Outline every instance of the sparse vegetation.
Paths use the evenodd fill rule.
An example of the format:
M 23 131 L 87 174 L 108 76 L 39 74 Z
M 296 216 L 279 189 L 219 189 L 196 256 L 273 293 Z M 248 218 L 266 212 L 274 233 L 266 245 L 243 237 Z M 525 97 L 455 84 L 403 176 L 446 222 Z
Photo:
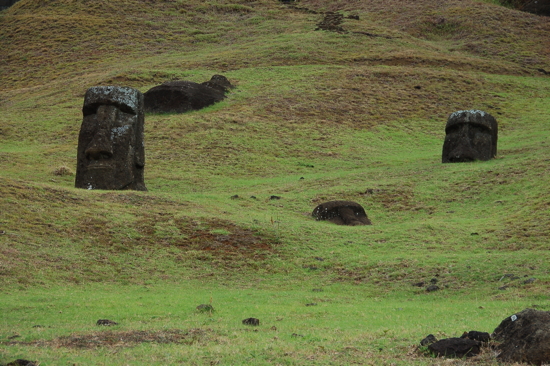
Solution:
M 469 1 L 374 0 L 369 2 L 304 0 L 288 5 L 275 0 L 158 1 L 118 0 L 104 1 L 22 0 L 0 14 L 0 288 L 0 365 L 19 358 L 39 360 L 41 365 L 163 365 L 167 364 L 226 365 L 309 365 L 354 364 L 377 365 L 441 365 L 446 361 L 427 357 L 416 346 L 425 335 L 457 336 L 470 329 L 491 332 L 503 318 L 529 306 L 548 311 L 550 208 L 548 185 L 550 90 L 550 20 L 487 2 Z M 196 112 L 146 115 L 146 192 L 80 190 L 73 188 L 77 142 L 84 91 L 94 85 L 124 85 L 144 91 L 167 80 L 207 81 L 213 74 L 224 74 L 236 87 L 223 102 Z M 446 116 L 460 109 L 480 109 L 493 114 L 499 122 L 498 157 L 488 162 L 440 164 Z M 320 203 L 332 200 L 351 200 L 363 205 L 373 226 L 344 227 L 313 220 L 310 212 Z M 344 14 L 341 33 L 314 30 L 326 10 Z M 472 360 L 457 360 L 454 365 L 497 365 L 492 352 L 486 351 Z M 262 320 L 259 327 L 243 327 L 241 320 L 252 316 Z M 105 317 L 120 324 L 99 329 L 94 322 Z M 198 304 L 210 304 L 216 311 L 197 311 Z M 425 291 L 432 278 L 441 290 Z

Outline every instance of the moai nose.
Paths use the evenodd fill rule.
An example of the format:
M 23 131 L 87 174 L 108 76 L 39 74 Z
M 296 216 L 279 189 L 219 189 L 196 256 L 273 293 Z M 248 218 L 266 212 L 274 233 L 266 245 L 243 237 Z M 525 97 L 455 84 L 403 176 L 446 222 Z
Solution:
M 94 160 L 109 159 L 113 157 L 113 149 L 112 142 L 110 137 L 111 133 L 110 131 L 114 121 L 116 120 L 118 114 L 118 110 L 115 106 L 103 105 L 98 108 L 96 113 L 97 131 L 89 145 L 87 147 L 85 152 L 87 159 Z

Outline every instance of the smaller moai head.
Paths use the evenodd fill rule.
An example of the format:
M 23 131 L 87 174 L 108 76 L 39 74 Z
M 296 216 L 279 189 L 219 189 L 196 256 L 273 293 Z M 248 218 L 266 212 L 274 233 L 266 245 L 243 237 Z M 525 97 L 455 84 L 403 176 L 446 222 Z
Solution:
M 458 111 L 451 114 L 448 119 L 445 129 L 446 135 L 443 146 L 442 159 L 442 163 L 467 162 L 478 160 L 486 161 L 495 157 L 497 153 L 498 124 L 494 117 L 487 113 L 479 110 L 469 110 L 467 111 Z
M 371 221 L 369 220 L 363 207 L 358 203 L 350 201 L 329 201 L 319 205 L 313 210 L 312 215 L 317 220 L 326 220 L 334 223 L 340 225 L 356 226 L 359 225 L 371 225 Z
M 87 90 L 84 101 L 83 112 L 83 120 L 79 136 L 77 155 L 77 167 L 75 183 L 75 188 L 111 190 L 123 190 L 127 189 L 145 191 L 144 176 L 145 155 L 144 150 L 144 105 L 142 93 L 135 89 L 127 87 L 103 86 L 96 86 Z

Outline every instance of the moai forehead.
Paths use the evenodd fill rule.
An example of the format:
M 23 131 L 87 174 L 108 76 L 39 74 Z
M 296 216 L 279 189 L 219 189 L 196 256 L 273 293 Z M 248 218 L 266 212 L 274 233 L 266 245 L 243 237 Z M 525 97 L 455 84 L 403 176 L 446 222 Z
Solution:
M 494 117 L 484 111 L 476 110 L 463 110 L 452 113 L 449 117 L 445 127 L 446 134 L 443 146 L 442 157 L 442 163 L 468 162 L 478 160 L 486 161 L 494 158 L 497 152 L 498 124 Z
M 455 126 L 461 124 L 467 123 L 477 125 L 484 127 L 493 132 L 496 132 L 497 128 L 497 123 L 494 117 L 487 113 L 483 111 L 479 110 L 462 110 L 452 113 L 449 117 L 445 128 L 446 132 L 447 132 Z
M 143 112 L 143 106 L 141 93 L 137 90 L 129 87 L 103 86 L 96 86 L 88 89 L 85 96 L 83 110 L 84 116 L 94 112 L 90 107 L 101 105 L 116 105 L 121 111 L 137 115 Z

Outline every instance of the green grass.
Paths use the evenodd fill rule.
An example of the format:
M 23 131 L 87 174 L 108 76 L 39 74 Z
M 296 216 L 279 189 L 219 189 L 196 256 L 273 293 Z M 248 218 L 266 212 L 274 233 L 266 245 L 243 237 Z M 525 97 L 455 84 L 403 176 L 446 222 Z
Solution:
M 0 365 L 20 358 L 38 360 L 41 365 L 77 364 L 318 365 L 439 365 L 447 361 L 428 357 L 415 347 L 430 332 L 441 338 L 475 330 L 491 332 L 504 318 L 529 306 L 548 311 L 550 212 L 548 186 L 550 79 L 536 69 L 550 70 L 548 23 L 542 18 L 485 2 L 443 3 L 435 7 L 431 1 L 378 0 L 366 3 L 301 0 L 297 7 L 359 16 L 359 20 L 344 19 L 345 34 L 313 30 L 324 15 L 266 0 L 145 2 L 125 0 L 93 2 L 23 0 L 0 14 L 0 279 Z M 236 86 L 222 103 L 191 113 L 145 115 L 146 192 L 87 191 L 73 188 L 77 143 L 84 92 L 92 85 L 126 85 L 144 91 L 167 80 L 204 81 L 221 72 Z M 498 157 L 490 161 L 465 164 L 440 164 L 446 116 L 462 109 L 481 109 L 493 114 L 499 122 Z M 314 220 L 310 214 L 317 205 L 328 200 L 352 200 L 364 206 L 373 226 L 344 227 Z M 470 360 L 457 360 L 457 365 L 496 365 L 492 351 Z M 116 327 L 96 327 L 98 318 L 120 322 Z M 241 319 L 259 317 L 260 327 L 243 326 Z M 426 293 L 426 287 L 434 277 L 442 290 Z M 212 303 L 215 312 L 200 313 L 195 306 Z M 83 342 L 97 347 L 74 348 Z

